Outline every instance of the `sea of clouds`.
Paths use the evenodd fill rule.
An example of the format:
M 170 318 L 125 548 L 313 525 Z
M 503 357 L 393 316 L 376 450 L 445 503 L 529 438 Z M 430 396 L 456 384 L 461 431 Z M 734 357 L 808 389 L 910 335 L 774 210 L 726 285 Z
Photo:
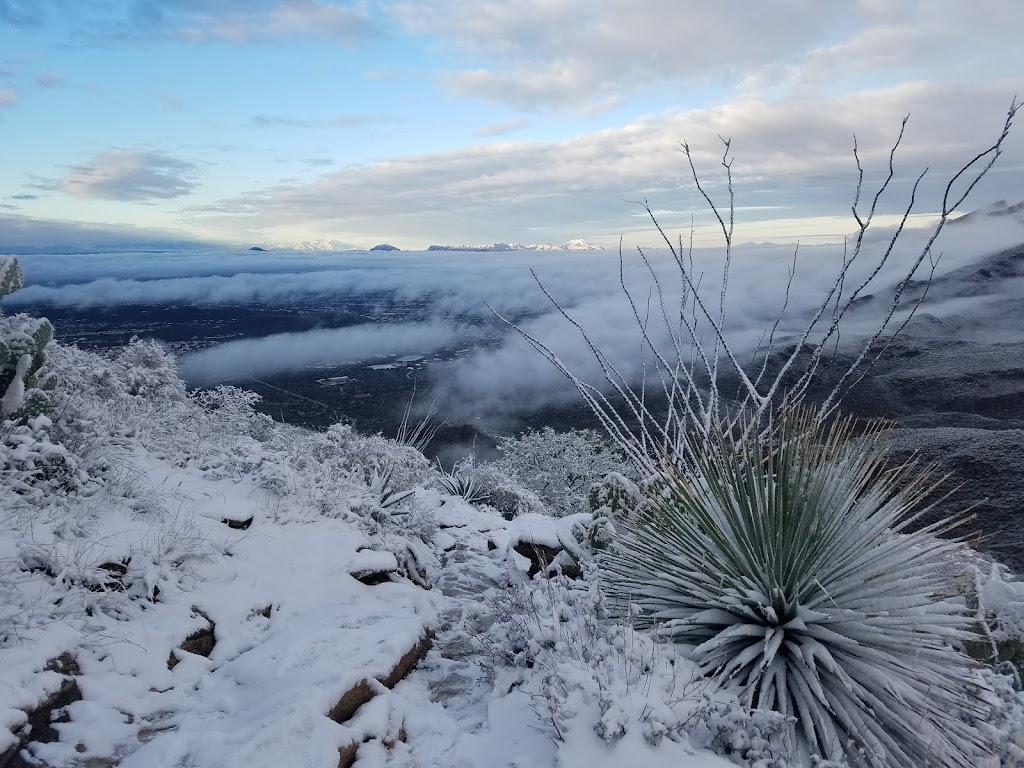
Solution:
M 671 333 L 678 331 L 679 269 L 667 248 L 643 249 L 655 276 L 635 247 L 623 247 L 621 264 L 618 251 L 473 253 L 447 252 L 373 252 L 311 253 L 234 251 L 20 256 L 26 277 L 26 288 L 4 300 L 5 308 L 96 307 L 137 304 L 211 305 L 280 304 L 301 300 L 358 298 L 386 294 L 399 303 L 416 302 L 425 308 L 414 321 L 376 323 L 231 341 L 181 358 L 181 371 L 191 383 L 201 384 L 395 355 L 428 354 L 461 346 L 474 349 L 434 374 L 457 414 L 515 412 L 564 401 L 573 395 L 567 380 L 517 332 L 500 322 L 497 313 L 549 347 L 569 368 L 597 384 L 602 373 L 579 329 L 562 314 L 562 309 L 628 378 L 639 379 L 644 332 L 665 353 L 672 351 Z M 778 317 L 784 302 L 796 245 L 746 244 L 734 247 L 725 304 L 725 335 L 738 357 L 746 360 Z M 800 247 L 796 255 L 796 274 L 776 338 L 792 337 L 803 329 L 833 282 L 851 243 Z M 940 258 L 935 275 L 946 274 L 1024 240 L 1024 222 L 1010 218 L 987 217 L 946 228 L 933 250 Z M 907 230 L 863 294 L 881 295 L 903 276 L 931 230 Z M 710 313 L 718 316 L 724 248 L 700 248 L 692 252 L 695 280 Z M 889 243 L 889 231 L 877 231 L 868 238 L 843 287 L 846 294 L 870 276 Z M 982 295 L 928 306 L 929 313 L 987 311 L 1003 290 L 1020 290 L 1016 282 Z M 843 329 L 845 340 L 872 332 L 885 303 L 874 311 L 851 314 Z M 701 341 L 710 348 L 714 339 L 709 322 L 701 322 Z M 653 353 L 644 350 L 649 372 Z

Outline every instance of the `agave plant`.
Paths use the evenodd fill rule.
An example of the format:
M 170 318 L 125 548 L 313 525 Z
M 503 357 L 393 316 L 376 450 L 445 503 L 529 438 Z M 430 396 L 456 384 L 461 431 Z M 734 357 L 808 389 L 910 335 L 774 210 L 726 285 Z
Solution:
M 872 766 L 977 765 L 987 746 L 962 716 L 984 717 L 972 661 L 957 648 L 970 637 L 971 619 L 963 607 L 943 600 L 943 567 L 958 541 L 936 537 L 959 524 L 951 518 L 909 530 L 930 508 L 928 502 L 941 479 L 912 461 L 890 468 L 885 460 L 883 425 L 867 425 L 862 434 L 849 419 L 826 425 L 815 412 L 783 410 L 771 426 L 769 439 L 735 439 L 727 428 L 691 445 L 696 465 L 686 470 L 667 468 L 643 511 L 601 559 L 604 583 L 614 606 L 637 622 L 692 646 L 692 656 L 706 674 L 738 692 L 745 705 L 792 715 L 807 753 L 834 760 L 845 755 Z
M 438 460 L 437 464 L 438 476 L 438 483 L 445 492 L 453 496 L 461 498 L 468 503 L 473 504 L 486 501 L 488 496 L 473 476 L 462 472 L 458 466 L 447 472 Z

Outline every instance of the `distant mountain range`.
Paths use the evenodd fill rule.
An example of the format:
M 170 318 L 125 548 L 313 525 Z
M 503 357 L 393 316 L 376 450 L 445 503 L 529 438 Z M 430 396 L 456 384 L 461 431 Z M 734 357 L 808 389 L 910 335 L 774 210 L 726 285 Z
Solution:
M 501 242 L 488 245 L 430 245 L 427 251 L 460 251 L 483 252 L 532 251 L 568 251 L 605 250 L 604 246 L 597 245 L 582 239 L 574 239 L 560 245 L 547 244 L 531 245 L 525 245 L 517 243 L 507 243 Z
M 332 240 L 313 240 L 297 242 L 261 242 L 258 246 L 264 250 L 283 250 L 307 252 L 333 252 L 340 251 L 363 250 L 356 246 L 342 241 L 330 239 Z

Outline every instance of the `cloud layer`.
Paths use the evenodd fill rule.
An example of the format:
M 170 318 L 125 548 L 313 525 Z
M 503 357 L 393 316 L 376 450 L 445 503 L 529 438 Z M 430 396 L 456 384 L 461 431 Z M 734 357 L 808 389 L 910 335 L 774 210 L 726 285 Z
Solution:
M 637 210 L 625 201 L 647 198 L 656 206 L 680 212 L 662 222 L 671 227 L 689 224 L 689 212 L 706 207 L 689 183 L 685 159 L 677 152 L 681 140 L 688 142 L 711 190 L 721 196 L 720 136 L 732 137 L 738 205 L 748 210 L 740 216 L 741 227 L 761 219 L 846 214 L 856 177 L 851 148 L 855 131 L 871 183 L 879 178 L 904 115 L 912 116 L 897 162 L 895 193 L 882 200 L 883 212 L 899 210 L 908 181 L 929 165 L 919 210 L 936 210 L 939 192 L 958 162 L 967 160 L 998 136 L 1011 94 L 1009 83 L 913 84 L 835 98 L 780 102 L 751 97 L 717 107 L 676 111 L 644 117 L 622 128 L 587 133 L 559 141 L 503 141 L 429 154 L 394 157 L 381 162 L 343 167 L 309 180 L 286 183 L 190 209 L 198 223 L 231 231 L 243 225 L 270 228 L 299 223 L 342 230 L 415 231 L 437 243 L 456 230 L 467 240 L 509 239 L 541 222 L 551 233 L 547 240 L 614 235 L 650 226 L 629 217 Z M 982 202 L 1019 196 L 1017 173 L 995 173 L 976 192 Z M 1024 164 L 1024 141 L 1011 134 L 1000 167 L 1013 170 Z
M 76 197 L 135 202 L 159 199 L 170 199 L 191 194 L 197 185 L 196 177 L 197 169 L 194 163 L 174 158 L 162 152 L 122 149 L 112 149 L 98 155 L 85 164 L 74 166 L 60 182 L 60 188 L 65 192 Z
M 12 309 L 50 304 L 87 307 L 134 303 L 155 304 L 308 303 L 325 305 L 385 294 L 400 304 L 420 306 L 423 318 L 414 322 L 391 322 L 230 342 L 184 358 L 182 371 L 194 381 L 208 383 L 235 376 L 260 376 L 312 366 L 364 361 L 375 355 L 425 354 L 468 344 L 475 350 L 433 373 L 444 382 L 456 419 L 512 413 L 574 397 L 563 378 L 519 336 L 495 321 L 488 305 L 549 346 L 573 370 L 589 381 L 600 381 L 600 372 L 577 330 L 558 313 L 529 273 L 532 267 L 545 287 L 626 375 L 640 376 L 641 332 L 620 282 L 618 255 L 613 252 L 460 254 L 434 252 L 336 255 L 221 253 L 153 257 L 144 254 L 83 257 L 38 256 L 23 259 L 28 286 L 4 301 Z M 749 356 L 783 304 L 793 247 L 781 245 L 749 245 L 736 248 L 728 293 L 726 334 L 738 354 Z M 995 251 L 1024 241 L 1024 223 L 1010 217 L 985 218 L 946 229 L 936 247 L 942 254 L 938 274 L 946 274 Z M 836 245 L 800 248 L 796 281 L 779 332 L 781 338 L 800 331 L 835 277 L 843 249 Z M 644 317 L 650 312 L 649 333 L 663 349 L 671 345 L 647 267 L 634 251 L 626 251 L 621 277 Z M 883 291 L 901 277 L 909 261 L 921 250 L 927 231 L 908 231 L 867 292 Z M 702 292 L 713 305 L 717 302 L 721 250 L 700 247 L 693 252 Z M 665 250 L 648 251 L 664 290 L 663 299 L 671 316 L 678 301 L 676 268 Z M 849 286 L 865 278 L 888 243 L 886 231 L 878 231 L 868 240 L 862 259 L 850 273 Z M 854 315 L 843 329 L 845 339 L 873 330 L 878 317 Z M 970 309 L 960 299 L 928 307 L 937 316 Z M 996 294 L 970 298 L 971 305 L 999 300 Z

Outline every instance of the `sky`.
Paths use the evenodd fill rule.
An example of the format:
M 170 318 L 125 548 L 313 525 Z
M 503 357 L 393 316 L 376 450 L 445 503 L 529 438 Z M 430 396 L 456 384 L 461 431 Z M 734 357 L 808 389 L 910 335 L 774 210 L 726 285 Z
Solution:
M 413 249 L 436 243 L 560 243 L 576 237 L 612 247 L 621 237 L 644 245 L 656 239 L 638 200 L 647 200 L 666 229 L 698 227 L 698 238 L 712 236 L 707 205 L 693 188 L 680 143 L 686 141 L 713 198 L 725 205 L 720 136 L 731 138 L 739 240 L 783 242 L 838 240 L 852 228 L 849 209 L 857 174 L 851 151 L 856 134 L 869 183 L 879 179 L 904 115 L 910 116 L 892 191 L 880 208 L 887 217 L 900 210 L 909 181 L 928 166 L 914 221 L 924 224 L 937 209 L 941 186 L 956 167 L 995 140 L 1014 94 L 1024 95 L 1024 60 L 1018 47 L 1024 7 L 1020 0 L 799 0 L 708 2 L 673 0 L 442 0 L 343 2 L 339 0 L 0 0 L 0 247 L 130 245 L 194 241 L 245 244 L 330 240 L 364 249 L 382 241 Z M 976 190 L 967 208 L 1024 198 L 1024 140 L 1017 130 L 993 173 Z

